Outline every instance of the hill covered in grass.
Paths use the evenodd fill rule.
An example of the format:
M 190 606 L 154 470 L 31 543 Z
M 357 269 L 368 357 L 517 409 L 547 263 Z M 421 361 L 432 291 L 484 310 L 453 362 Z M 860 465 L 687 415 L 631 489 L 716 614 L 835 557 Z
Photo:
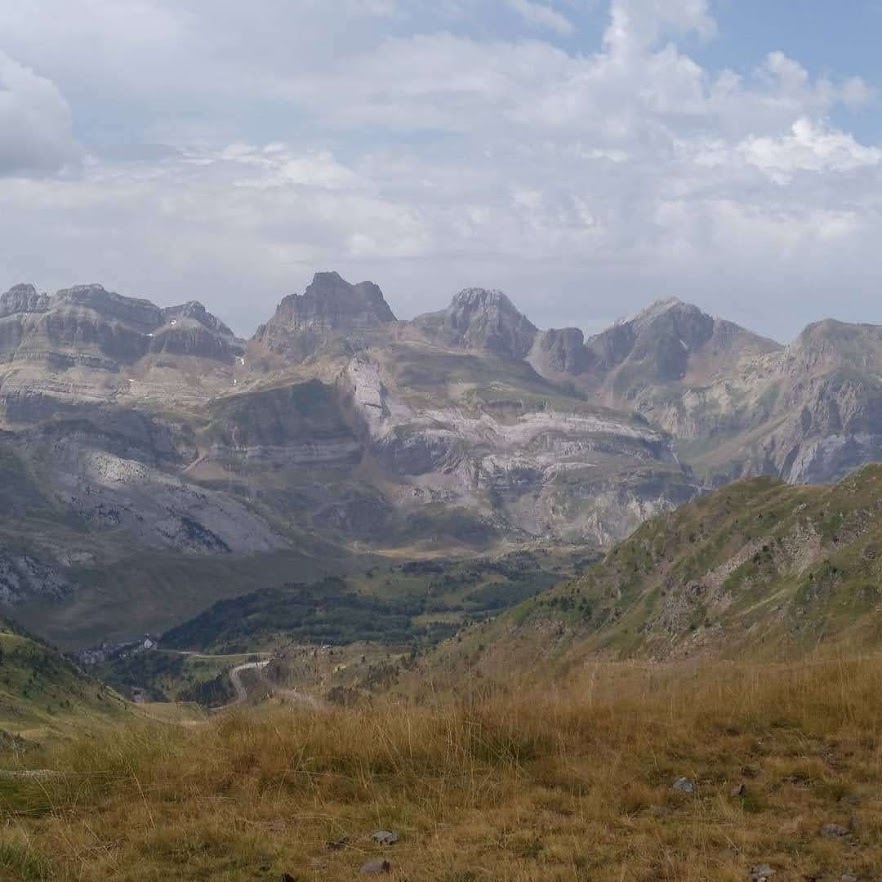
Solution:
M 882 466 L 868 466 L 836 485 L 796 487 L 768 478 L 741 481 L 645 524 L 583 575 L 555 586 L 495 620 L 466 631 L 445 646 L 435 663 L 505 671 L 514 663 L 573 664 L 596 654 L 614 658 L 668 659 L 701 656 L 774 660 L 803 657 L 817 650 L 868 651 L 882 646 Z
M 62 734 L 68 736 L 80 729 L 94 727 L 97 723 L 119 721 L 127 715 L 126 705 L 118 695 L 97 680 L 85 674 L 55 650 L 23 632 L 6 620 L 0 618 L 0 730 L 16 738 L 35 740 Z
M 440 882 L 622 879 L 631 882 L 739 882 L 752 879 L 877 880 L 882 874 L 882 800 L 879 793 L 882 666 L 877 658 L 784 665 L 598 664 L 537 690 L 512 674 L 505 689 L 464 691 L 456 701 L 434 697 L 419 706 L 382 700 L 362 709 L 265 709 L 221 715 L 201 725 L 186 727 L 139 723 L 117 732 L 60 746 L 28 759 L 33 767 L 58 773 L 41 779 L 18 777 L 0 795 L 0 879 L 111 879 L 129 882 L 164 879 L 277 880 L 285 873 L 302 881 L 355 879 L 368 861 L 388 860 L 392 878 Z M 399 836 L 398 844 L 383 847 L 370 834 L 386 828 Z

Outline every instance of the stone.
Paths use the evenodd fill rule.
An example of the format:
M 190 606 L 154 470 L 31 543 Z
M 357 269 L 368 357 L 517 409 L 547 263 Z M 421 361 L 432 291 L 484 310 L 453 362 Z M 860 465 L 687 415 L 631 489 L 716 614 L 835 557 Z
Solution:
M 371 834 L 371 838 L 376 844 L 390 846 L 398 842 L 399 838 L 398 834 L 392 831 L 384 830 L 380 830 Z
M 850 832 L 848 828 L 842 825 L 834 823 L 828 823 L 823 826 L 821 830 L 822 835 L 829 838 L 840 838 L 848 836 Z
M 840 878 L 840 882 L 859 882 L 858 877 L 851 874 L 843 874 Z
M 688 794 L 694 793 L 695 789 L 695 784 L 693 780 L 687 777 L 681 777 L 676 780 L 672 786 L 672 789 Z
M 750 876 L 751 882 L 767 882 L 774 876 L 776 871 L 767 864 L 760 864 L 752 867 L 750 871 Z
M 364 875 L 374 875 L 387 874 L 391 872 L 391 865 L 389 861 L 385 860 L 375 860 L 365 863 L 361 868 L 360 873 Z

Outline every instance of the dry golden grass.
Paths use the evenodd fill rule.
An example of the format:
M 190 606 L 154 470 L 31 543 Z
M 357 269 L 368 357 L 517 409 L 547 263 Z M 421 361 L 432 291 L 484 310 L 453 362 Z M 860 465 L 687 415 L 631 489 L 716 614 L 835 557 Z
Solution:
M 318 712 L 277 708 L 227 714 L 196 727 L 138 723 L 113 735 L 59 746 L 26 762 L 59 771 L 53 778 L 0 778 L 0 878 L 35 880 L 276 880 L 283 871 L 303 880 L 356 878 L 363 862 L 380 854 L 392 861 L 394 878 L 416 880 L 748 880 L 751 865 L 769 863 L 780 880 L 831 879 L 850 873 L 863 880 L 882 879 L 882 658 L 782 667 L 597 665 L 552 691 L 525 684 L 474 690 L 468 698 L 445 699 L 420 707 L 379 703 L 375 708 Z M 374 829 L 396 830 L 402 841 L 385 851 L 368 839 Z M 692 796 L 671 789 L 680 775 L 697 782 Z M 824 837 L 821 828 L 830 822 L 847 826 L 848 836 Z M 326 843 L 346 836 L 350 846 L 331 851 Z M 732 795 L 733 786 L 744 783 L 744 795 Z

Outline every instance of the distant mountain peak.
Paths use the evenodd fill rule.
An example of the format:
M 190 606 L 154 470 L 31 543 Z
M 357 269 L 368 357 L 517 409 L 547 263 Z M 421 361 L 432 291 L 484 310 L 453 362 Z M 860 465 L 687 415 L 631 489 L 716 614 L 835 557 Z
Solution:
M 396 318 L 385 299 L 382 291 L 375 283 L 368 281 L 351 284 L 335 271 L 315 273 L 311 283 L 302 294 L 291 294 L 281 301 L 274 316 L 256 332 L 255 339 L 274 351 L 305 356 L 315 351 L 322 341 L 336 336 L 375 330 L 396 322 Z
M 497 289 L 488 289 L 477 287 L 463 289 L 455 295 L 451 304 L 451 308 L 459 307 L 476 308 L 497 308 L 516 312 L 520 314 L 510 299 L 501 291 Z
M 488 352 L 508 358 L 521 359 L 529 353 L 538 332 L 536 327 L 517 309 L 509 298 L 499 290 L 479 288 L 467 288 L 455 295 L 449 307 L 445 310 L 419 317 L 413 322 L 425 335 L 447 345 Z
M 647 324 L 672 312 L 703 313 L 699 308 L 676 297 L 669 298 L 659 299 L 635 313 L 627 317 L 618 320 L 615 325 L 638 324 Z
M 31 284 L 18 284 L 9 289 L 6 293 L 0 295 L 0 317 L 21 313 L 43 312 L 48 308 L 49 298 L 47 294 L 39 294 L 35 286 Z
M 232 330 L 218 318 L 208 311 L 202 303 L 193 299 L 183 304 L 162 309 L 162 319 L 166 322 L 182 319 L 188 319 L 224 336 L 234 337 Z

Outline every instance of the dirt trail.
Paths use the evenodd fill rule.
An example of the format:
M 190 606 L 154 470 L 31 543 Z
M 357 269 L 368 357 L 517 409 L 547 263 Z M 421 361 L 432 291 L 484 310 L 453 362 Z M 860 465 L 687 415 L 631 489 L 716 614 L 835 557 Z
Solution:
M 245 663 L 230 670 L 230 679 L 236 693 L 236 699 L 229 704 L 215 710 L 221 710 L 241 705 L 248 699 L 248 692 L 242 680 L 242 672 L 249 670 L 261 672 L 270 664 L 270 659 L 260 661 Z M 265 686 L 277 697 L 292 704 L 298 704 L 314 710 L 321 710 L 326 706 L 321 700 L 313 696 L 295 689 L 284 689 L 276 686 L 260 673 L 260 677 Z
M 248 670 L 262 670 L 268 666 L 270 660 L 262 660 L 264 661 L 251 662 L 243 664 L 231 669 L 230 674 L 230 679 L 236 693 L 236 699 L 225 707 L 231 707 L 241 705 L 247 700 L 248 694 L 241 678 L 242 672 Z

